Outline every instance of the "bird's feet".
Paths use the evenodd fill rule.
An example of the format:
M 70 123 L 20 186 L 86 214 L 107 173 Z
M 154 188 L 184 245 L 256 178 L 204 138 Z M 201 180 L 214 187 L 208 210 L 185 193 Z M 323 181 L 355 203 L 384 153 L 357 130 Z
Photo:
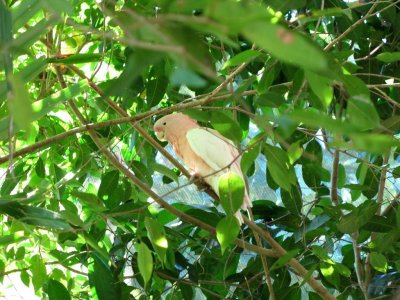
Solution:
M 197 187 L 199 191 L 204 191 L 208 189 L 209 187 L 209 185 L 205 182 L 203 177 L 199 174 L 198 173 L 194 173 L 190 176 L 189 181 L 189 183 L 194 183 Z

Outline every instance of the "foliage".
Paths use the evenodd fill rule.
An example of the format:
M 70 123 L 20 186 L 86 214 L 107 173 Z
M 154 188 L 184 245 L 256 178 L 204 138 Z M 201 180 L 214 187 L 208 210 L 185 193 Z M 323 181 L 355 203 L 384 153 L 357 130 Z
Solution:
M 301 299 L 306 293 L 310 299 L 359 299 L 389 295 L 400 281 L 400 211 L 398 200 L 400 114 L 398 114 L 400 77 L 398 39 L 400 30 L 398 1 L 293 0 L 289 1 L 265 0 L 219 1 L 201 0 L 152 1 L 2 0 L 0 4 L 0 173 L 0 218 L 1 222 L 0 283 L 16 277 L 37 296 L 57 299 L 267 299 L 273 292 L 277 298 Z M 152 127 L 155 117 L 179 110 L 198 120 L 201 125 L 216 129 L 243 149 L 242 168 L 251 179 L 250 190 L 269 189 L 276 192 L 272 200 L 252 195 L 254 219 L 246 220 L 239 231 L 232 213 L 239 205 L 226 194 L 224 205 L 228 215 L 214 202 L 204 205 L 173 195 L 185 187 L 183 177 L 191 175 L 156 142 Z M 243 181 L 229 179 L 229 189 L 243 193 Z

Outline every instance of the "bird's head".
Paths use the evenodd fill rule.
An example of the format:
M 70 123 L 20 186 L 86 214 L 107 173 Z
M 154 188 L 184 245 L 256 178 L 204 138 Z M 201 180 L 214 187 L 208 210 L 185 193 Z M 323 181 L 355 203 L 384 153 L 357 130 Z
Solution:
M 174 114 L 170 114 L 158 119 L 154 125 L 154 130 L 157 137 L 160 141 L 168 141 L 168 135 L 172 133 L 176 134 L 183 130 L 191 128 L 198 126 L 196 121 L 185 115 L 181 113 L 176 113 Z

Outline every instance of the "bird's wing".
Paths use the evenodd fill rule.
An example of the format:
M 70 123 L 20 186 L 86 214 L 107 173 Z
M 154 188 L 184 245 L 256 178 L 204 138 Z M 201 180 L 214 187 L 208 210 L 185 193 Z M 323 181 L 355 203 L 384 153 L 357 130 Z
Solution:
M 202 128 L 196 128 L 188 131 L 186 136 L 189 144 L 192 150 L 212 168 L 213 170 L 218 171 L 232 163 L 238 154 L 238 151 L 234 147 L 231 141 L 223 137 L 218 133 L 213 130 Z

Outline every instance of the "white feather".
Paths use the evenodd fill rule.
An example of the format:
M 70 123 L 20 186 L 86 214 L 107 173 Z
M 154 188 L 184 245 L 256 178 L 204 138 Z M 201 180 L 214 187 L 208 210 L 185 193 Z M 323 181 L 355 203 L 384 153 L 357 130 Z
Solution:
M 188 131 L 186 136 L 189 144 L 193 151 L 209 165 L 214 171 L 218 171 L 230 165 L 235 158 L 232 154 L 233 153 L 232 149 L 233 145 L 229 140 L 223 137 L 217 132 L 211 129 L 196 128 Z

